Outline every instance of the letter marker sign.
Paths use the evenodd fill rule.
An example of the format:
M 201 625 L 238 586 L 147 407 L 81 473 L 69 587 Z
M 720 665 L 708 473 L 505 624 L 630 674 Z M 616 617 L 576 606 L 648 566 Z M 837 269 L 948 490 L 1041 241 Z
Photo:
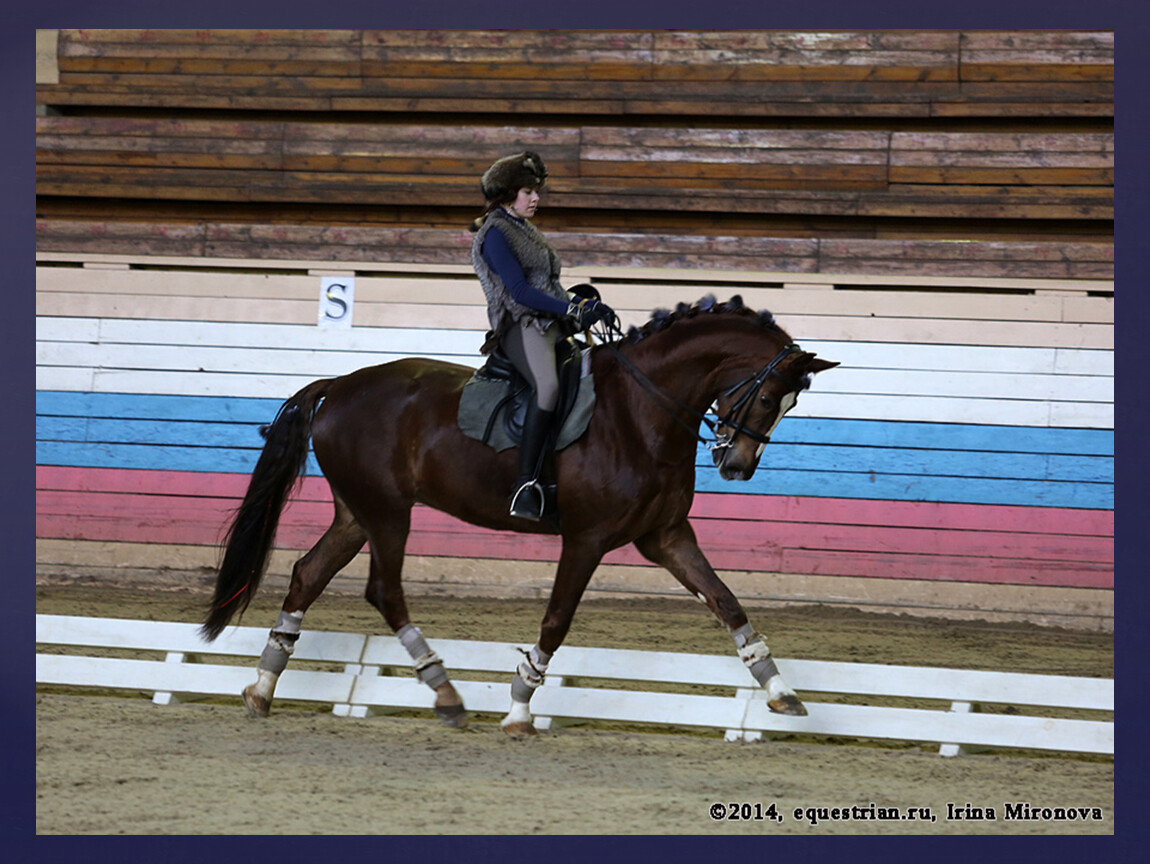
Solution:
M 354 277 L 325 276 L 321 278 L 321 286 L 318 319 L 318 326 L 322 328 L 331 328 L 350 329 L 352 325 L 355 281 Z

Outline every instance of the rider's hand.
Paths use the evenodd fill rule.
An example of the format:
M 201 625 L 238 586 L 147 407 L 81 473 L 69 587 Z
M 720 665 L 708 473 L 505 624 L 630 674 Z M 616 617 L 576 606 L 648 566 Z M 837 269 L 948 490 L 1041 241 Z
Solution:
M 615 312 L 606 304 L 601 301 L 589 301 L 582 322 L 583 329 L 587 329 L 602 321 L 613 321 L 616 317 Z
M 615 313 L 611 308 L 601 301 L 593 299 L 589 299 L 569 304 L 568 315 L 573 321 L 577 330 L 584 331 L 601 321 L 615 319 Z

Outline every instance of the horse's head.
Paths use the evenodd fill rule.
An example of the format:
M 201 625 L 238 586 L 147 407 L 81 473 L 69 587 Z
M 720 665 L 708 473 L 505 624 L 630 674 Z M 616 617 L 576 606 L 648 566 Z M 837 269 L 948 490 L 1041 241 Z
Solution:
M 713 460 L 725 480 L 748 480 L 753 476 L 765 447 L 779 422 L 795 406 L 801 392 L 809 387 L 812 375 L 840 364 L 819 358 L 814 353 L 802 351 L 796 344 L 788 343 L 764 366 L 752 374 L 737 381 L 722 392 L 715 404 L 719 421 L 715 430 L 718 439 L 712 448 Z
M 693 413 L 710 426 L 717 439 L 712 446 L 713 459 L 724 480 L 748 480 L 755 472 L 764 448 L 778 423 L 796 404 L 800 393 L 810 386 L 812 375 L 839 365 L 802 350 L 765 310 L 757 312 L 747 307 L 738 294 L 722 305 L 710 294 L 693 305 L 681 303 L 674 310 L 658 309 L 643 328 L 632 327 L 626 338 L 630 344 L 654 344 L 650 351 L 640 352 L 638 364 L 615 352 L 643 388 L 666 406 L 675 404 L 683 413 Z M 715 424 L 682 399 L 712 402 L 719 420 Z M 659 368 L 660 384 L 652 382 L 638 366 Z

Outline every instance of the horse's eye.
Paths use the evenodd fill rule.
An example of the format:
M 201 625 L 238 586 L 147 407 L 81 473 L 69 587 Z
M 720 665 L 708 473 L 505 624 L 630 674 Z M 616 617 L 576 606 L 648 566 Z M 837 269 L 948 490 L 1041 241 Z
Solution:
M 760 402 L 766 410 L 773 410 L 776 406 L 776 401 L 769 395 L 764 394 L 760 396 Z

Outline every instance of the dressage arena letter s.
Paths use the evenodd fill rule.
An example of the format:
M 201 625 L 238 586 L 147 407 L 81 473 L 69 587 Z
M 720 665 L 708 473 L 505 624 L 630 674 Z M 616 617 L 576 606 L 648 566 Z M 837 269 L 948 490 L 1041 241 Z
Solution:
M 321 284 L 318 326 L 324 328 L 350 329 L 352 325 L 354 302 L 355 279 L 351 276 L 343 277 L 326 276 L 321 278 Z

